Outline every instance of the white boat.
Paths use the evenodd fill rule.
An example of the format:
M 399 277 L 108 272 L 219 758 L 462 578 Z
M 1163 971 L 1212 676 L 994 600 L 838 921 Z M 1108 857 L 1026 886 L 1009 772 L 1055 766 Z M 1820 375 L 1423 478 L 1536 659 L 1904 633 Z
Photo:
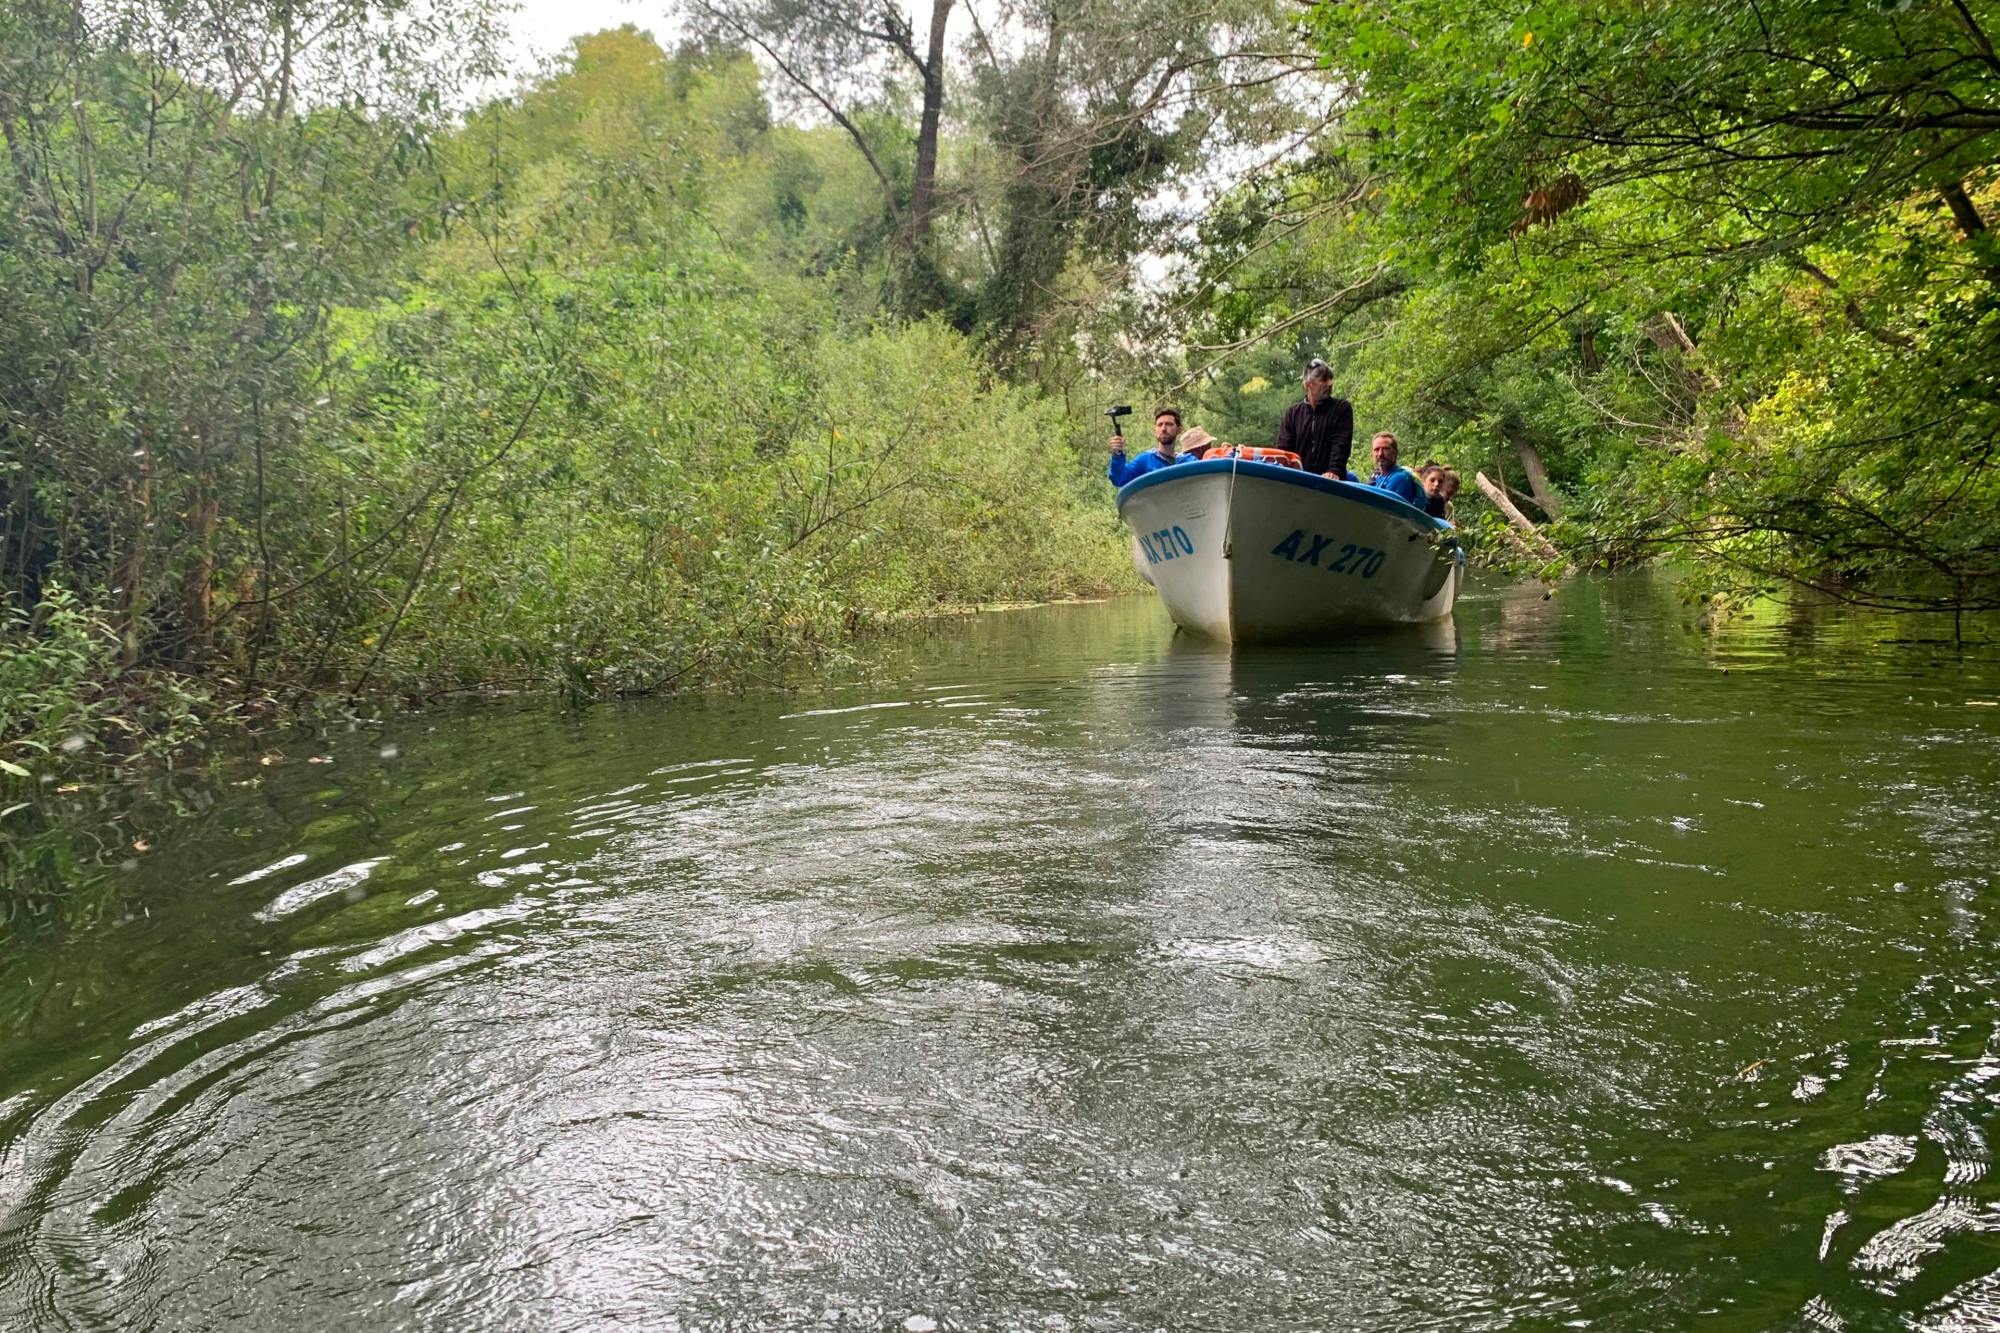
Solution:
M 1140 573 L 1153 583 L 1175 623 L 1190 631 L 1226 642 L 1309 636 L 1338 630 L 1433 621 L 1451 614 L 1466 565 L 1452 526 L 1378 488 L 1323 477 L 1274 464 L 1229 458 L 1183 462 L 1143 475 L 1119 489 L 1119 515 L 1134 532 L 1134 559 Z

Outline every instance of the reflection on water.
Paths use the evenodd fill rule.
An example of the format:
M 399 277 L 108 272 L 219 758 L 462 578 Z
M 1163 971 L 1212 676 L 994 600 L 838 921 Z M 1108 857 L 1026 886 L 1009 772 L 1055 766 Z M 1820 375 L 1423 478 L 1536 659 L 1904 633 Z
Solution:
M 1468 1328 L 1591 1321 L 1608 1327 L 1979 1328 L 2000 1315 L 2000 1193 L 1989 1170 L 2000 1062 L 1991 878 L 2000 839 L 2000 722 L 1992 657 L 1824 611 L 1692 636 L 1670 588 L 1624 582 L 1474 594 L 1448 626 L 1336 646 L 1227 650 L 1173 634 L 1150 600 L 984 616 L 899 649 L 890 684 L 554 713 L 435 715 L 318 746 L 331 765 L 283 767 L 219 804 L 141 870 L 147 914 L 97 939 L 32 946 L 0 968 L 0 1321 L 33 1327 Z

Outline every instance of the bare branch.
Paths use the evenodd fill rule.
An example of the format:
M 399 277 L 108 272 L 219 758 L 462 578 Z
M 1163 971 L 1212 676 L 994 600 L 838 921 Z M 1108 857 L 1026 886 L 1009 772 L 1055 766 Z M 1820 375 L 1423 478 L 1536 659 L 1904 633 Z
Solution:
M 850 137 L 882 187 L 886 209 L 892 220 L 901 223 L 901 210 L 897 201 L 895 185 L 856 123 L 837 106 L 814 84 L 782 57 L 774 47 L 735 16 L 705 3 L 697 3 L 697 8 L 728 27 L 762 51 L 789 81 L 813 98 Z

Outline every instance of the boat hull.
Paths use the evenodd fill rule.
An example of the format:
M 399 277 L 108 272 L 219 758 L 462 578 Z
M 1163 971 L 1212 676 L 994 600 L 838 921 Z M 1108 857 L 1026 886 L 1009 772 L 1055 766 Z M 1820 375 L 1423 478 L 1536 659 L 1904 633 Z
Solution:
M 1375 488 L 1312 476 L 1294 469 L 1238 460 L 1203 460 L 1161 469 L 1129 483 L 1118 494 L 1120 516 L 1132 530 L 1135 565 L 1156 587 L 1174 622 L 1193 632 L 1226 642 L 1306 637 L 1339 631 L 1436 620 L 1450 614 L 1463 579 L 1464 557 L 1449 525 Z

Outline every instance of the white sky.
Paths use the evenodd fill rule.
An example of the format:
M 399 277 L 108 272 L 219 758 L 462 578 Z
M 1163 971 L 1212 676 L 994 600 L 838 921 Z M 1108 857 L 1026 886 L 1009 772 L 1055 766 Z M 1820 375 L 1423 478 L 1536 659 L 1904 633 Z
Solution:
M 665 47 L 672 47 L 679 24 L 674 13 L 677 0 L 516 0 L 516 10 L 507 20 L 512 36 L 508 49 L 515 74 L 528 73 L 544 60 L 561 52 L 574 37 L 629 23 L 652 34 Z M 1233 168 L 1192 176 L 1176 187 L 1163 189 L 1154 206 L 1177 206 L 1182 212 L 1197 211 L 1201 201 L 1228 187 L 1253 154 L 1238 153 Z M 1156 288 L 1164 285 L 1169 277 L 1167 261 L 1160 255 L 1149 254 L 1138 257 L 1140 280 Z M 927 18 L 920 5 L 911 7 L 919 22 Z M 1004 26 L 989 26 L 993 32 L 1004 37 Z
M 518 0 L 518 8 L 508 21 L 513 37 L 511 44 L 512 62 L 519 71 L 529 69 L 541 58 L 558 53 L 575 36 L 629 23 L 651 32 L 664 46 L 671 46 L 674 26 L 668 0 Z

